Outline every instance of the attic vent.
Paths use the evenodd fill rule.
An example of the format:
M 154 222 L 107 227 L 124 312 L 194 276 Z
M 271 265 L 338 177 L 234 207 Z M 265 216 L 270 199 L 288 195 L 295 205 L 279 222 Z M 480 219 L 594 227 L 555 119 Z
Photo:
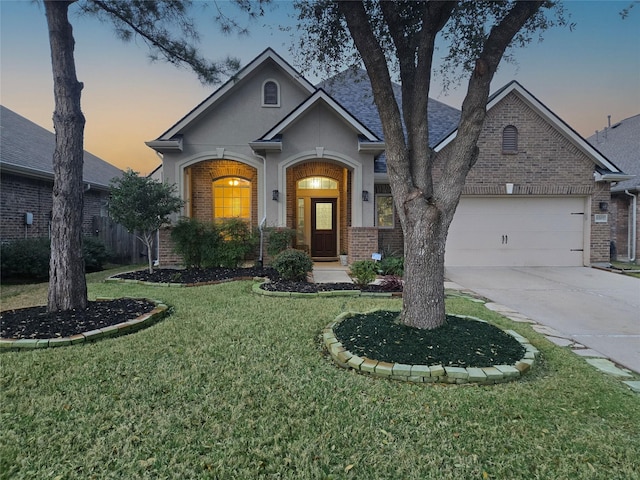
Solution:
M 613 129 L 614 129 L 620 126 L 621 124 L 621 122 L 619 122 L 610 127 Z
M 503 130 L 502 145 L 502 149 L 503 153 L 518 153 L 518 131 L 516 127 L 512 125 L 507 125 Z

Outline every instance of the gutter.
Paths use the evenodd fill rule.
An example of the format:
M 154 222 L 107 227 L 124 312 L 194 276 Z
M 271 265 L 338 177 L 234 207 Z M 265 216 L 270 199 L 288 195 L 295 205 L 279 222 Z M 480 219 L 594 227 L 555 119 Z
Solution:
M 625 194 L 632 197 L 631 204 L 632 202 L 632 207 L 630 212 L 631 218 L 629 223 L 628 236 L 628 243 L 629 261 L 633 263 L 636 259 L 637 229 L 637 194 L 633 194 L 628 191 L 630 190 L 625 190 Z

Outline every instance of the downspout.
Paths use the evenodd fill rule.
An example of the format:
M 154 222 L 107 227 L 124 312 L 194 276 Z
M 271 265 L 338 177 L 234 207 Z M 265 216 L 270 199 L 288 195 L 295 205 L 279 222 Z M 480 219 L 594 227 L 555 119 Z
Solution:
M 153 263 L 153 267 L 158 267 L 160 264 L 160 253 L 159 249 L 160 243 L 160 231 L 158 228 L 156 231 L 156 238 L 155 259 Z M 163 159 L 163 154 L 157 151 L 155 153 L 159 158 L 161 162 L 163 168 L 164 168 Z M 162 170 L 162 181 L 164 178 L 164 173 Z
M 637 194 L 635 195 L 629 192 L 629 190 L 625 190 L 625 194 L 632 197 L 631 219 L 629 223 L 628 238 L 628 243 L 629 261 L 633 263 L 636 259 L 637 229 Z
M 259 252 L 258 266 L 262 267 L 264 263 L 263 260 L 264 231 L 266 225 L 267 215 L 267 186 L 266 163 L 266 158 L 258 154 L 254 151 L 252 151 L 254 156 L 261 159 L 263 163 L 263 205 L 264 215 L 259 224 L 260 239 Z

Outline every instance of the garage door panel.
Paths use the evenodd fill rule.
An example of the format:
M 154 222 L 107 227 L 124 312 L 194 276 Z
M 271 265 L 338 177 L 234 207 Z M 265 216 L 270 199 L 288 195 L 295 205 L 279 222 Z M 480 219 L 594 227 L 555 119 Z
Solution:
M 580 266 L 583 262 L 584 224 L 584 199 L 576 197 L 563 198 L 517 197 L 496 197 L 492 198 L 462 198 L 449 232 L 446 250 L 446 264 L 452 266 Z

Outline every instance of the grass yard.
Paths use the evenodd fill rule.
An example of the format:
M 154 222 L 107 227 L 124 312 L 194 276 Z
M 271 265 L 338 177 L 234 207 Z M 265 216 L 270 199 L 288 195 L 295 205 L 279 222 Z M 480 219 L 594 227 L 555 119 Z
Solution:
M 251 295 L 251 281 L 184 289 L 99 283 L 106 274 L 90 274 L 89 296 L 141 296 L 162 300 L 175 308 L 173 314 L 152 327 L 127 336 L 64 348 L 2 353 L 0 357 L 0 478 L 23 479 L 154 478 L 165 479 L 236 479 L 271 478 L 306 479 L 640 479 L 636 462 L 640 455 L 640 399 L 614 379 L 602 375 L 568 350 L 552 345 L 526 325 L 511 322 L 477 304 L 461 298 L 449 299 L 450 312 L 483 317 L 526 336 L 543 353 L 533 371 L 517 382 L 488 387 L 419 385 L 372 378 L 336 368 L 322 352 L 320 331 L 342 311 L 401 307 L 401 300 L 341 297 L 301 299 Z M 2 288 L 2 309 L 45 303 L 46 285 Z

